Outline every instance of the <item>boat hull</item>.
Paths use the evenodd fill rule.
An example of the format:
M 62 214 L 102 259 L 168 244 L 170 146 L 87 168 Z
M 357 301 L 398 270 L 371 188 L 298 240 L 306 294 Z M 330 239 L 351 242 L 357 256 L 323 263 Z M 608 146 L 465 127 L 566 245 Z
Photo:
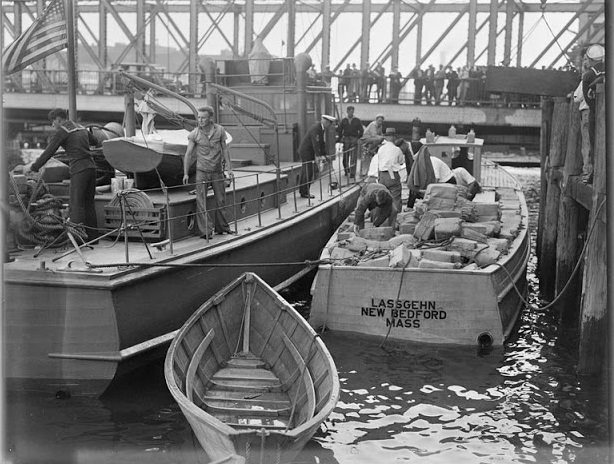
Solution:
M 169 349 L 165 363 L 165 378 L 170 391 L 193 429 L 195 435 L 211 460 L 220 460 L 232 455 L 243 456 L 247 463 L 291 462 L 334 408 L 339 398 L 339 380 L 334 362 L 323 342 L 295 310 L 255 274 L 246 273 L 233 281 L 199 308 L 178 332 Z M 270 386 L 270 376 L 263 384 L 264 373 L 271 375 L 279 385 Z
M 440 344 L 478 345 L 483 344 L 501 345 L 510 336 L 526 296 L 526 270 L 530 249 L 526 220 L 528 213 L 523 193 L 517 192 L 524 222 L 521 231 L 511 244 L 509 254 L 497 264 L 481 270 L 454 270 L 409 268 L 403 269 L 339 265 L 320 265 L 312 286 L 313 297 L 309 321 L 312 327 L 380 336 L 384 339 L 413 341 Z M 321 257 L 326 258 L 326 249 Z M 329 244 L 336 240 L 334 235 Z
M 11 382 L 38 379 L 38 387 L 54 391 L 66 389 L 74 393 L 100 394 L 119 373 L 146 362 L 160 345 L 171 341 L 173 331 L 179 328 L 201 303 L 243 272 L 256 271 L 271 285 L 277 285 L 303 269 L 305 264 L 287 265 L 280 263 L 313 261 L 330 236 L 353 209 L 360 189 L 356 186 L 347 190 L 344 194 L 312 207 L 300 214 L 273 223 L 260 229 L 187 256 L 178 256 L 177 262 L 188 264 L 210 264 L 221 267 L 166 268 L 162 267 L 130 270 L 114 280 L 96 279 L 96 275 L 50 273 L 45 271 L 16 274 L 6 273 L 5 288 L 7 300 L 5 350 L 5 375 Z M 238 263 L 250 263 L 249 266 L 231 267 Z

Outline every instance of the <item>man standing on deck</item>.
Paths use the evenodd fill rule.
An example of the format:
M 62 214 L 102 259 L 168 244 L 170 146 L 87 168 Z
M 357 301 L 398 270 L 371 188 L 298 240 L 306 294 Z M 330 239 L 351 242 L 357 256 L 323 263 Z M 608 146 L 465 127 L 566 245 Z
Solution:
M 385 186 L 392 196 L 394 205 L 397 211 L 401 211 L 402 207 L 401 198 L 402 189 L 400 176 L 400 172 L 405 166 L 403 153 L 399 147 L 395 144 L 396 132 L 395 128 L 389 127 L 385 131 L 383 144 L 379 147 L 378 151 L 371 160 L 371 164 L 369 170 L 369 174 L 377 178 L 379 183 Z
M 383 185 L 379 183 L 369 183 L 364 186 L 355 209 L 354 230 L 357 234 L 364 226 L 365 218 L 364 218 L 367 208 L 371 213 L 371 221 L 375 227 L 379 227 L 388 219 L 389 226 L 395 227 L 398 212 L 394 204 L 392 196 L 387 188 Z
M 302 198 L 315 198 L 310 194 L 309 189 L 311 183 L 315 178 L 317 174 L 317 159 L 327 155 L 326 150 L 325 136 L 327 129 L 337 120 L 332 116 L 326 115 L 322 115 L 321 120 L 310 128 L 301 141 L 298 152 L 302 162 L 302 168 L 301 170 L 299 192 Z
M 31 172 L 37 172 L 56 152 L 61 145 L 69 159 L 70 178 L 69 195 L 70 220 L 74 223 L 85 225 L 88 238 L 88 242 L 98 237 L 96 212 L 95 208 L 96 166 L 89 147 L 98 143 L 90 131 L 68 119 L 67 111 L 57 108 L 49 111 L 48 118 L 56 132 L 47 147 L 39 157 L 30 167 Z
M 222 126 L 213 122 L 214 111 L 210 105 L 198 109 L 198 126 L 188 136 L 188 144 L 184 158 L 184 169 L 183 184 L 188 184 L 189 180 L 188 172 L 191 164 L 192 154 L 196 148 L 197 165 L 196 175 L 197 225 L 201 238 L 210 238 L 214 230 L 219 234 L 226 233 L 230 234 L 234 233 L 230 228 L 223 210 L 225 206 L 225 194 L 224 161 L 228 170 L 228 176 L 232 177 L 230 156 L 226 141 L 226 132 Z M 214 194 L 212 200 L 208 205 L 207 196 L 209 186 L 211 186 Z M 209 212 L 215 210 L 214 221 L 212 221 Z
M 355 178 L 356 172 L 358 141 L 362 136 L 364 131 L 362 123 L 360 119 L 354 116 L 354 106 L 347 106 L 347 117 L 343 118 L 337 130 L 339 140 L 343 143 L 343 164 L 345 175 L 348 177 Z

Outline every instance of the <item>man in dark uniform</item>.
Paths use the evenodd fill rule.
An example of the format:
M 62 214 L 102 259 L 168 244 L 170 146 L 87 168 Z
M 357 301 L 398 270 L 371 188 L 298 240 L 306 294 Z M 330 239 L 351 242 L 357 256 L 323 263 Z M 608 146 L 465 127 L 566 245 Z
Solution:
M 383 185 L 378 183 L 369 183 L 364 186 L 355 209 L 354 230 L 357 233 L 364 228 L 364 218 L 367 208 L 371 213 L 371 218 L 372 224 L 376 227 L 380 226 L 388 219 L 389 226 L 395 227 L 396 220 L 398 212 L 394 205 L 392 196 L 388 189 Z
M 356 170 L 358 146 L 358 141 L 362 136 L 364 131 L 362 123 L 360 119 L 354 116 L 354 106 L 347 106 L 347 117 L 343 118 L 337 130 L 338 138 L 343 144 L 343 164 L 345 175 L 349 177 L 355 178 Z
M 86 225 L 88 241 L 96 239 L 99 235 L 97 229 L 97 221 L 95 207 L 96 167 L 90 147 L 98 142 L 89 130 L 68 119 L 67 111 L 57 108 L 49 112 L 48 117 L 53 127 L 56 131 L 49 144 L 36 161 L 31 165 L 30 170 L 36 172 L 55 154 L 59 147 L 63 147 L 69 160 L 70 179 L 69 196 L 70 220 L 74 223 Z
M 317 174 L 317 158 L 326 156 L 325 134 L 330 125 L 337 119 L 328 115 L 322 115 L 321 120 L 310 128 L 301 141 L 298 152 L 302 162 L 299 191 L 302 198 L 314 198 L 309 191 L 309 186 Z

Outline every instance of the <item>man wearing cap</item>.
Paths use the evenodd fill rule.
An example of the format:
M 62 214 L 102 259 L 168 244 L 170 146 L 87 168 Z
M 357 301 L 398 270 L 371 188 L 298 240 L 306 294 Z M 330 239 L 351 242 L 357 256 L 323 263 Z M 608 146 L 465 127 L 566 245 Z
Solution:
M 402 189 L 400 175 L 400 171 L 405 168 L 403 153 L 399 147 L 395 145 L 396 132 L 395 128 L 390 127 L 386 129 L 384 136 L 384 141 L 372 159 L 369 170 L 369 176 L 376 176 L 379 183 L 385 186 L 391 194 L 396 210 L 400 212 L 402 208 L 401 197 Z
M 376 227 L 381 226 L 388 219 L 389 226 L 395 227 L 398 211 L 394 204 L 392 196 L 388 189 L 383 185 L 379 183 L 369 183 L 364 186 L 362 190 L 355 209 L 354 230 L 357 233 L 364 228 L 365 218 L 365 213 L 367 209 L 371 212 L 371 218 L 372 224 Z
M 210 105 L 198 109 L 198 125 L 188 136 L 188 144 L 184 158 L 184 169 L 183 184 L 188 184 L 189 180 L 188 172 L 191 164 L 192 154 L 196 149 L 197 166 L 196 175 L 197 226 L 201 238 L 211 237 L 214 230 L 219 234 L 227 233 L 233 234 L 224 213 L 226 188 L 223 168 L 225 163 L 228 170 L 228 176 L 232 177 L 230 156 L 226 142 L 226 132 L 222 126 L 213 122 L 214 111 Z M 211 185 L 214 195 L 211 202 L 207 202 L 207 192 Z M 215 210 L 214 222 L 209 214 L 210 210 Z
M 337 120 L 333 116 L 327 115 L 322 115 L 321 120 L 310 128 L 301 141 L 298 152 L 302 162 L 299 191 L 302 198 L 314 198 L 309 191 L 309 186 L 317 174 L 317 169 L 316 159 L 327 155 L 326 150 L 325 136 L 327 129 Z
M 377 149 L 383 140 L 383 123 L 385 118 L 383 114 L 377 114 L 375 120 L 368 124 L 362 136 L 363 146 L 363 150 L 361 164 L 361 176 L 363 177 L 367 175 L 371 160 Z
M 582 91 L 584 100 L 588 106 L 588 112 L 582 120 L 582 126 L 586 124 L 585 120 L 588 115 L 588 132 L 590 143 L 590 154 L 588 158 L 588 163 L 584 162 L 583 173 L 582 179 L 584 183 L 592 183 L 593 171 L 592 160 L 595 132 L 595 109 L 596 84 L 603 81 L 605 77 L 605 65 L 604 61 L 605 53 L 604 47 L 598 44 L 594 44 L 588 47 L 585 55 L 586 61 L 586 70 L 582 76 Z
M 354 116 L 354 106 L 347 106 L 347 117 L 343 118 L 337 130 L 338 138 L 343 144 L 343 164 L 345 175 L 349 177 L 355 178 L 356 172 L 358 141 L 362 136 L 364 131 L 362 123 L 360 119 Z
M 69 119 L 66 111 L 57 107 L 48 113 L 48 118 L 56 132 L 47 147 L 34 163 L 28 168 L 33 172 L 38 172 L 56 152 L 62 146 L 69 160 L 70 183 L 69 188 L 69 209 L 70 219 L 73 223 L 86 225 L 88 241 L 94 240 L 98 237 L 97 222 L 95 207 L 96 166 L 89 146 L 95 146 L 97 142 L 92 133 L 80 125 Z

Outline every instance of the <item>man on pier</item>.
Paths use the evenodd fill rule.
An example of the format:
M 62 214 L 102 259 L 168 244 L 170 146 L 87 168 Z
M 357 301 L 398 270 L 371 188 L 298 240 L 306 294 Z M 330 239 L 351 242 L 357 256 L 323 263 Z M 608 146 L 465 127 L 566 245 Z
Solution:
M 364 228 L 366 210 L 370 210 L 372 224 L 376 227 L 381 226 L 388 219 L 389 226 L 395 227 L 398 211 L 394 204 L 392 195 L 386 187 L 379 183 L 369 183 L 364 186 L 362 190 L 355 211 L 354 230 L 357 235 L 359 231 Z
M 224 160 L 228 171 L 228 177 L 232 176 L 230 155 L 226 143 L 226 132 L 222 126 L 213 122 L 214 111 L 212 107 L 206 106 L 198 109 L 198 126 L 188 136 L 188 144 L 184 158 L 184 169 L 183 184 L 188 184 L 189 180 L 188 170 L 191 164 L 192 154 L 196 149 L 197 164 L 196 177 L 197 223 L 201 238 L 210 238 L 214 230 L 219 234 L 225 233 L 230 234 L 235 233 L 230 228 L 224 213 L 226 191 L 224 173 Z M 211 185 L 214 195 L 211 202 L 207 205 L 207 193 Z M 210 210 L 215 210 L 214 222 L 209 214 Z
M 338 138 L 343 144 L 343 164 L 345 175 L 352 178 L 356 178 L 356 169 L 357 159 L 358 141 L 362 136 L 364 131 L 362 123 L 360 119 L 354 116 L 354 106 L 347 106 L 347 117 L 343 118 L 337 130 Z
M 586 70 L 582 76 L 582 88 L 583 98 L 588 106 L 588 114 L 584 113 L 582 121 L 583 130 L 582 135 L 586 134 L 586 126 L 588 123 L 588 132 L 590 143 L 590 154 L 588 157 L 588 163 L 584 160 L 583 174 L 582 179 L 584 183 L 592 183 L 593 172 L 592 161 L 592 154 L 594 149 L 595 125 L 595 106 L 596 84 L 605 80 L 605 65 L 604 61 L 605 53 L 604 47 L 598 44 L 593 44 L 587 48 L 585 56 L 586 60 Z

